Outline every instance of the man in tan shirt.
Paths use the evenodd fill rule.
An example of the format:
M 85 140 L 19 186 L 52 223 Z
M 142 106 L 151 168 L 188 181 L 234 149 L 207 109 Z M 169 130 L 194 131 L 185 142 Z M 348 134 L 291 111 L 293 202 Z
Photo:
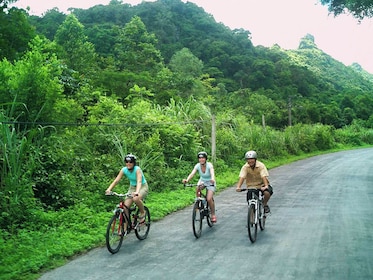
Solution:
M 265 165 L 261 162 L 257 160 L 257 153 L 254 151 L 247 151 L 244 158 L 248 161 L 242 166 L 239 176 L 239 180 L 237 184 L 236 191 L 239 192 L 241 191 L 241 187 L 245 179 L 247 187 L 254 187 L 261 190 L 263 194 L 264 198 L 263 200 L 264 208 L 265 213 L 269 213 L 270 209 L 268 205 L 268 201 L 273 193 L 273 190 L 269 183 L 268 179 L 269 175 L 268 171 Z

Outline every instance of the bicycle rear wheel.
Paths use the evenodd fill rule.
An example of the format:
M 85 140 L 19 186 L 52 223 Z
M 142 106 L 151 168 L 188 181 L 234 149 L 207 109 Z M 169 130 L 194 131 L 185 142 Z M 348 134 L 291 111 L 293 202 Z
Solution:
M 150 222 L 151 222 L 149 209 L 145 206 L 144 205 L 145 215 L 145 221 L 142 223 L 138 223 L 141 221 L 135 221 L 136 225 L 135 230 L 136 237 L 140 240 L 143 240 L 147 238 L 150 228 Z M 139 210 L 137 212 L 137 218 L 140 215 Z
M 255 205 L 250 205 L 248 209 L 247 224 L 249 238 L 253 244 L 256 240 L 257 234 L 257 224 L 255 221 L 255 217 L 256 213 L 255 209 Z
M 264 230 L 265 229 L 266 215 L 264 212 L 264 206 L 262 205 L 260 205 L 259 218 L 259 225 L 261 230 Z
M 106 236 L 106 246 L 110 253 L 114 254 L 118 252 L 122 244 L 124 237 L 126 233 L 126 229 L 124 227 L 124 219 L 125 221 L 124 215 L 121 215 L 121 213 L 117 212 L 111 218 L 107 227 Z
M 202 228 L 202 217 L 203 219 L 200 209 L 200 201 L 196 201 L 193 207 L 192 219 L 193 231 L 194 234 L 196 238 L 199 238 L 201 236 Z

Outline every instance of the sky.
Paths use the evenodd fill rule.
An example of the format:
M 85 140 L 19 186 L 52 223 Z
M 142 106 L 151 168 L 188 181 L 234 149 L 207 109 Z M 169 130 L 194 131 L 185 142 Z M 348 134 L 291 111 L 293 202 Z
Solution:
M 359 64 L 367 71 L 373 74 L 373 38 L 373 19 L 363 19 L 361 23 L 350 15 L 346 14 L 335 17 L 329 14 L 327 7 L 320 4 L 318 0 L 189 0 L 197 5 L 213 16 L 217 22 L 220 22 L 232 29 L 242 28 L 250 32 L 254 46 L 260 45 L 270 47 L 277 44 L 284 49 L 297 49 L 301 38 L 308 34 L 314 35 L 316 47 L 348 66 L 355 62 Z M 68 7 L 85 9 L 100 4 L 107 5 L 111 0 L 18 0 L 14 5 L 25 9 L 29 6 L 31 14 L 40 16 L 48 10 L 56 7 L 62 12 L 67 13 Z M 128 3 L 132 5 L 138 5 L 143 0 L 122 0 L 122 3 Z

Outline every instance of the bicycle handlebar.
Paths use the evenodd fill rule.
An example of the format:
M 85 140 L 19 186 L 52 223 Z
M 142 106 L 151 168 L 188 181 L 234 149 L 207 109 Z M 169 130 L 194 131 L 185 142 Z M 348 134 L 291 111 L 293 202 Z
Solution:
M 127 197 L 131 198 L 133 197 L 131 193 L 125 193 L 125 194 L 114 192 L 109 192 L 111 193 L 106 195 L 110 196 L 108 195 L 112 196 L 113 195 L 120 197 Z
M 183 183 L 184 187 L 190 187 L 195 186 L 202 187 L 206 187 L 209 185 L 203 184 L 205 183 L 197 184 L 189 184 Z M 210 184 L 210 186 L 214 186 L 214 184 Z
M 247 188 L 242 188 L 238 189 L 240 190 L 236 189 L 237 192 L 242 192 L 250 190 L 256 190 L 260 191 L 262 190 L 255 187 L 249 187 Z

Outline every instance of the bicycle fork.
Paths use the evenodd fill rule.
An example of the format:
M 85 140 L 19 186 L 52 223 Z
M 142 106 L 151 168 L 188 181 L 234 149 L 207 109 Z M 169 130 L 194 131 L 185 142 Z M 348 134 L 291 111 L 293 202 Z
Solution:
M 258 208 L 258 201 L 255 199 L 250 199 L 248 203 L 248 204 L 250 208 L 253 204 L 254 206 L 255 211 L 254 220 L 254 224 L 257 224 L 258 222 L 258 215 L 259 217 L 258 213 L 259 209 Z

